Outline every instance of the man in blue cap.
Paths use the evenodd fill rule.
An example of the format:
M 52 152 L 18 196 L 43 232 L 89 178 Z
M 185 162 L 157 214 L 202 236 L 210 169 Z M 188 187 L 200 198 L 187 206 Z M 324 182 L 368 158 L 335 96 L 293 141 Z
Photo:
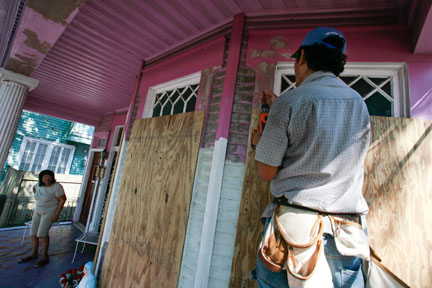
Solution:
M 338 30 L 328 27 L 319 27 L 308 33 L 298 49 L 292 56 L 295 60 L 294 68 L 297 88 L 286 92 L 277 97 L 271 92 L 264 93 L 263 98 L 267 103 L 272 104 L 264 131 L 261 137 L 254 135 L 257 144 L 255 157 L 258 175 L 265 180 L 271 180 L 271 192 L 276 200 L 266 208 L 263 214 L 267 228 L 276 207 L 294 207 L 308 211 L 316 211 L 324 215 L 322 243 L 329 273 L 331 272 L 330 283 L 335 287 L 364 287 L 364 281 L 361 269 L 361 258 L 343 255 L 337 250 L 335 240 L 336 230 L 328 215 L 334 215 L 351 222 L 359 222 L 359 216 L 368 213 L 368 206 L 362 195 L 362 189 L 364 173 L 364 162 L 370 139 L 370 127 L 368 110 L 360 95 L 337 77 L 344 71 L 346 42 L 344 35 Z M 303 283 L 289 284 L 290 274 L 285 271 L 273 272 L 259 256 L 256 273 L 259 287 L 302 287 Z M 326 287 L 324 281 L 320 287 Z

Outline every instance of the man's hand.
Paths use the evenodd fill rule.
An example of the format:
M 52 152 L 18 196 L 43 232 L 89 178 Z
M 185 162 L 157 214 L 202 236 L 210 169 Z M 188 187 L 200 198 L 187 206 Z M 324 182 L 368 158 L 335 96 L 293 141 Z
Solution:
M 260 104 L 264 103 L 265 101 L 271 108 L 271 106 L 273 103 L 277 98 L 277 97 L 272 91 L 268 90 L 264 90 L 262 93 L 259 102 L 260 100 Z
M 257 129 L 253 129 L 252 131 L 251 138 L 251 145 L 252 149 L 255 149 L 260 139 L 260 135 Z

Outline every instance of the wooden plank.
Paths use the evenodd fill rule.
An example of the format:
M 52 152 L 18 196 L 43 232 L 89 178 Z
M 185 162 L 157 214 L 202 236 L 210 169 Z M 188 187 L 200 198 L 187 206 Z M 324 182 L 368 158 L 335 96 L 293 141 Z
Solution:
M 121 186 L 118 204 L 105 259 L 102 269 L 101 287 L 177 287 L 178 278 L 187 224 L 196 164 L 204 115 L 204 111 L 134 121 Z
M 258 244 L 263 226 L 260 220 L 260 216 L 266 206 L 272 199 L 269 189 L 269 182 L 264 181 L 257 177 L 254 156 L 255 158 L 255 152 L 249 145 L 247 155 L 242 195 L 240 206 L 236 237 L 232 265 L 230 280 L 230 287 L 257 287 L 256 281 L 249 280 L 250 271 L 255 268 L 256 262 Z M 259 116 L 259 109 L 254 109 L 251 117 L 251 127 L 257 127 Z
M 432 280 L 432 264 L 430 257 L 432 250 L 432 196 L 432 156 L 431 152 L 432 142 L 432 122 L 418 119 L 389 118 L 385 117 L 372 117 L 371 121 L 372 135 L 371 143 L 365 163 L 365 175 L 364 194 L 371 210 L 367 216 L 368 231 L 370 236 L 371 245 L 383 260 L 383 264 L 404 281 L 412 287 L 430 287 Z

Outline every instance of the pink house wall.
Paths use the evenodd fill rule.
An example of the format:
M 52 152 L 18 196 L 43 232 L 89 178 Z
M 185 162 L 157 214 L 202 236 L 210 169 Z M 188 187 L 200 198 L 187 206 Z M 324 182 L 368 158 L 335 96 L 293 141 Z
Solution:
M 198 72 L 218 66 L 222 65 L 225 41 L 225 38 L 222 36 L 218 38 L 202 44 L 170 59 L 164 61 L 146 68 L 142 72 L 142 80 L 141 80 L 139 92 L 141 96 L 136 119 L 141 119 L 144 108 L 146 98 L 148 93 L 148 89 L 156 85 L 162 84 L 169 81 L 186 76 L 193 73 Z
M 424 54 L 413 54 L 411 48 L 411 43 L 409 31 L 405 26 L 389 25 L 390 26 L 368 27 L 338 27 L 339 30 L 343 32 L 347 40 L 347 50 L 348 62 L 407 62 L 409 69 L 409 81 L 411 116 L 413 118 L 432 119 L 432 55 Z M 263 63 L 272 64 L 290 61 L 289 56 L 296 51 L 304 36 L 310 29 L 294 29 L 289 30 L 277 30 L 255 31 L 250 31 L 247 59 L 246 64 L 257 70 Z
M 98 131 L 94 133 L 91 147 L 94 148 L 104 148 L 109 152 L 114 135 L 115 129 L 115 127 L 120 126 L 124 126 L 126 121 L 126 118 L 127 114 L 123 111 L 120 113 L 113 112 L 113 115 L 114 114 L 110 120 L 110 126 L 109 130 L 103 131 Z M 107 138 L 107 140 L 104 147 L 97 147 L 97 143 L 100 138 Z
M 118 115 L 114 115 L 112 121 L 110 132 L 109 142 L 107 148 L 108 152 L 111 147 L 113 140 L 115 129 L 118 126 L 124 126 L 126 121 L 126 117 L 127 115 L 125 112 L 124 114 Z

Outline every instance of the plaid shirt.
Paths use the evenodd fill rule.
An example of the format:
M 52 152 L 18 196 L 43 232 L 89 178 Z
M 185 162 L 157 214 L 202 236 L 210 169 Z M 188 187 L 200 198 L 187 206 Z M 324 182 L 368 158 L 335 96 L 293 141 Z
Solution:
M 282 94 L 273 104 L 270 110 L 267 123 L 257 147 L 255 156 L 256 160 L 271 166 L 279 167 L 277 175 L 271 182 L 271 192 L 276 197 L 284 196 L 296 204 L 326 212 L 341 213 L 360 213 L 364 214 L 368 212 L 368 206 L 362 195 L 362 189 L 364 174 L 364 162 L 370 139 L 370 127 L 368 110 L 361 96 L 330 72 L 323 72 L 319 71 L 308 76 L 299 87 Z

